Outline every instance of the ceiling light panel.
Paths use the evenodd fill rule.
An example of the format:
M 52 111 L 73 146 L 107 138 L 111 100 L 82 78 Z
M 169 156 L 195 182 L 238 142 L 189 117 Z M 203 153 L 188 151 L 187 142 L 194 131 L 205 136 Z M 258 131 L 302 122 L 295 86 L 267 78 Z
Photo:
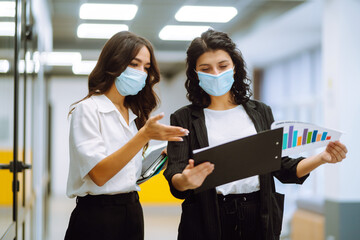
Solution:
M 0 58 L 0 73 L 6 73 L 8 72 L 10 68 L 10 64 L 8 60 L 1 60 Z
M 160 31 L 159 35 L 160 39 L 164 40 L 177 41 L 192 41 L 195 37 L 199 37 L 202 33 L 212 27 L 208 26 L 187 26 L 171 25 L 167 25 Z
M 0 4 L 0 17 L 15 17 L 15 2 L 5 1 L 1 1 Z
M 33 73 L 34 69 L 34 62 L 30 61 L 26 61 L 26 73 Z M 20 73 L 24 73 L 25 67 L 25 60 L 20 60 L 19 65 L 19 71 Z
M 15 23 L 13 22 L 0 22 L 0 36 L 14 36 L 15 34 Z
M 43 54 L 42 52 L 42 57 L 46 64 L 46 65 L 53 66 L 71 66 L 81 61 L 82 56 L 81 55 L 79 52 L 44 52 Z
M 122 31 L 128 31 L 129 29 L 127 25 L 123 24 L 80 24 L 78 27 L 77 32 L 77 36 L 80 38 L 85 38 L 104 39 L 108 39 L 114 35 L 116 33 Z
M 182 6 L 176 14 L 175 17 L 176 20 L 182 22 L 211 22 L 224 23 L 229 22 L 232 18 L 236 16 L 238 12 L 236 8 L 232 7 L 214 6 Z
M 97 63 L 97 61 L 82 61 L 73 65 L 72 70 L 74 74 L 79 75 L 89 75 L 95 67 Z
M 138 9 L 139 8 L 135 5 L 131 4 L 101 4 L 87 3 L 83 3 L 80 8 L 79 15 L 81 19 L 87 19 L 108 20 L 132 20 L 135 16 Z

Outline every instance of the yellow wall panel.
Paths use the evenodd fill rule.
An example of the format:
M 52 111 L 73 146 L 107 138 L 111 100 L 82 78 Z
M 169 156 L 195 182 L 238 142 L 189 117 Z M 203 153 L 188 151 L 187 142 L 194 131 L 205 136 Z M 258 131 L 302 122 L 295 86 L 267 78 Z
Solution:
M 1 170 L 0 175 L 0 205 L 11 205 L 12 203 L 12 185 L 13 175 L 10 171 L 6 170 Z M 0 164 L 9 164 L 10 160 L 11 162 L 13 157 L 13 153 L 12 151 L 4 150 L 0 150 Z
M 140 198 L 140 202 L 143 204 L 154 205 L 178 205 L 183 201 L 172 196 L 171 192 L 170 194 L 170 189 L 167 181 L 163 175 L 161 171 L 160 173 L 149 180 L 141 184 L 140 183 L 141 190 L 139 193 Z

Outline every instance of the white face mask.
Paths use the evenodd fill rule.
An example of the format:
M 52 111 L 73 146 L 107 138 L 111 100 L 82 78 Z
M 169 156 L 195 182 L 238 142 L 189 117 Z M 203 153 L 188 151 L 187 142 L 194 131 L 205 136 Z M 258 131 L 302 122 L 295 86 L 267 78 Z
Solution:
M 197 72 L 199 80 L 199 85 L 204 91 L 210 95 L 215 96 L 221 96 L 228 92 L 231 88 L 234 82 L 234 72 L 233 68 L 217 75 L 215 75 L 201 72 Z
M 124 72 L 121 73 L 120 76 L 115 79 L 115 84 L 117 89 L 122 96 L 135 95 L 145 87 L 146 83 L 147 73 L 144 72 L 130 67 L 127 67 Z

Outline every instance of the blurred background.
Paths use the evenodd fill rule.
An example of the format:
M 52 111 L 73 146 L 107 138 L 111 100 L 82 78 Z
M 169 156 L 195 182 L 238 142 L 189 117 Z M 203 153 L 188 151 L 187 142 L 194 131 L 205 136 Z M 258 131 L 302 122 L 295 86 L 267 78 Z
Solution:
M 91 71 L 106 40 L 118 31 L 128 30 L 146 38 L 152 42 L 161 72 L 161 80 L 156 89 L 162 104 L 153 114 L 164 112 L 166 117 L 161 121 L 168 125 L 170 114 L 188 103 L 184 86 L 186 49 L 192 39 L 211 27 L 229 34 L 243 54 L 252 84 L 253 98 L 260 100 L 271 106 L 276 120 L 293 120 L 307 122 L 345 132 L 340 140 L 347 145 L 349 152 L 342 164 L 322 166 L 314 171 L 302 186 L 277 184 L 277 191 L 286 194 L 284 219 L 281 239 L 340 240 L 360 239 L 360 204 L 360 158 L 359 137 L 360 102 L 358 98 L 360 85 L 360 26 L 360 0 L 187 0 L 109 0 L 103 1 L 87 0 L 0 0 L 0 240 L 17 239 L 55 240 L 63 239 L 70 215 L 76 200 L 67 198 L 65 194 L 69 163 L 68 144 L 68 113 L 70 105 L 87 95 L 87 76 Z M 172 197 L 163 175 L 158 175 L 141 186 L 140 199 L 143 205 L 145 217 L 145 239 L 176 239 L 181 210 L 181 201 Z M 304 157 L 318 152 L 307 152 Z

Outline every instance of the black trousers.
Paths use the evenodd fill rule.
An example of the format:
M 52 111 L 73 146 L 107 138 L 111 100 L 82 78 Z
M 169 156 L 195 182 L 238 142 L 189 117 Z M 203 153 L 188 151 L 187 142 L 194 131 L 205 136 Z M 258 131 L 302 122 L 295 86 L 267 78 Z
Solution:
M 65 236 L 65 240 L 79 240 L 83 239 L 90 240 L 144 240 L 144 226 L 143 213 L 137 192 L 132 192 L 130 193 L 111 195 L 89 195 L 77 198 L 77 204 L 71 215 L 68 228 Z
M 252 193 L 244 194 L 240 194 L 218 195 L 218 199 L 220 215 L 221 227 L 221 240 L 261 240 L 260 210 L 260 196 L 259 192 L 254 192 Z

